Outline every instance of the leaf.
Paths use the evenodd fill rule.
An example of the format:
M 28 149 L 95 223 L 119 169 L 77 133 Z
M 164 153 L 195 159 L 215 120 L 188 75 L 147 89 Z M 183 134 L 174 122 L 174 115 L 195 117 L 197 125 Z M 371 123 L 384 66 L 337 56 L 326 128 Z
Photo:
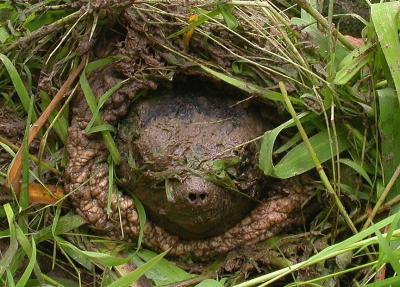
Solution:
M 386 186 L 394 173 L 400 161 L 400 150 L 398 149 L 400 141 L 400 128 L 399 130 L 400 122 L 400 105 L 395 90 L 390 88 L 377 90 L 379 102 L 379 127 L 381 143 L 383 172 L 383 184 Z M 389 200 L 400 193 L 400 181 L 397 181 L 388 195 Z
M 350 53 L 343 59 L 339 65 L 340 70 L 336 74 L 335 78 L 333 81 L 334 84 L 339 85 L 344 85 L 354 77 L 360 70 L 363 67 L 369 62 L 373 55 L 372 50 L 373 44 L 369 43 L 354 50 Z
M 85 132 L 89 134 L 94 132 L 93 131 L 92 127 L 94 123 L 100 112 L 100 110 L 110 97 L 124 85 L 129 79 L 123 81 L 121 81 L 116 84 L 107 91 L 101 96 L 99 97 L 98 102 L 97 108 L 96 108 L 90 121 L 85 129 Z M 99 131 L 98 129 L 97 132 Z
M 294 125 L 294 120 L 290 120 L 272 130 L 266 132 L 263 137 L 259 159 L 259 165 L 266 175 L 282 179 L 286 179 L 303 173 L 315 167 L 314 163 L 309 154 L 304 142 L 297 145 L 288 152 L 279 162 L 276 166 L 273 163 L 273 147 L 278 136 L 281 131 L 289 127 Z M 337 151 L 333 150 L 333 155 L 331 152 L 331 144 L 327 130 L 323 130 L 309 139 L 321 163 L 323 163 L 339 153 L 345 150 L 349 145 L 344 132 L 338 129 L 337 138 L 340 147 Z M 307 114 L 303 113 L 298 116 L 299 118 L 304 118 Z
M 110 284 L 109 283 L 108 287 L 128 287 L 142 276 L 149 270 L 159 263 L 163 257 L 167 254 L 169 250 L 167 250 L 151 259 L 143 265 L 139 267 L 135 270 L 129 273 Z
M 213 70 L 205 66 L 200 65 L 201 68 L 210 74 L 219 79 L 231 85 L 251 94 L 257 94 L 262 98 L 267 100 L 278 101 L 282 101 L 283 103 L 283 98 L 282 94 L 274 91 L 269 90 L 251 83 L 246 82 L 242 80 L 231 77 L 219 72 Z M 302 101 L 296 98 L 289 97 L 293 104 L 302 104 Z
M 12 63 L 8 58 L 8 57 L 3 54 L 0 53 L 0 59 L 3 63 L 9 75 L 23 107 L 26 112 L 27 113 L 28 113 L 30 105 L 30 97 L 28 92 L 22 80 L 17 71 Z M 36 115 L 34 111 L 33 112 L 32 119 L 36 121 Z
M 364 168 L 359 164 L 354 161 L 347 159 L 339 159 L 339 162 L 348 166 L 355 170 L 358 173 L 366 180 L 368 184 L 372 187 L 373 184 L 368 174 Z
M 43 241 L 52 239 L 53 237 L 52 233 L 52 229 L 54 229 L 54 235 L 59 235 L 64 234 L 68 232 L 85 224 L 86 222 L 81 216 L 71 213 L 68 214 L 63 216 L 59 218 L 58 223 L 57 221 L 54 225 L 48 226 L 44 228 L 37 232 L 34 236 L 35 241 L 38 243 Z
M 210 18 L 216 18 L 221 13 L 220 9 L 216 9 L 210 12 L 204 12 L 203 15 L 198 16 L 196 21 L 191 22 L 188 26 L 170 35 L 166 38 L 167 40 L 179 36 L 188 32 L 189 31 L 193 30 L 197 27 L 201 25 L 206 22 L 208 22 Z
M 234 30 L 239 26 L 239 23 L 235 17 L 231 12 L 234 7 L 233 5 L 223 4 L 219 4 L 221 5 L 218 5 L 220 12 L 223 17 L 226 24 L 229 29 Z
M 145 273 L 146 277 L 154 281 L 155 285 L 159 286 L 171 284 L 188 280 L 194 277 L 194 275 L 188 273 L 182 269 L 178 267 L 175 263 L 169 261 L 164 258 L 159 261 L 159 263 L 150 270 Z M 131 261 L 138 267 L 142 266 L 146 262 L 157 256 L 157 253 L 149 250 L 141 250 L 135 254 L 134 254 Z
M 95 262 L 104 266 L 111 267 L 120 265 L 125 264 L 131 259 L 125 258 L 115 256 L 100 252 L 86 251 L 82 250 L 78 248 L 74 245 L 69 242 L 59 239 L 57 241 L 60 246 L 64 248 L 64 250 L 68 250 L 68 254 L 79 262 L 83 259 L 83 261 L 89 260 Z
M 20 278 L 16 285 L 16 287 L 21 287 L 25 286 L 28 281 L 30 277 L 34 267 L 36 263 L 36 245 L 33 238 L 31 238 L 31 240 L 32 252 L 29 257 L 29 262 L 24 272 Z
M 194 286 L 197 287 L 223 287 L 223 285 L 219 282 L 215 280 L 211 279 L 207 279 L 205 280 L 200 283 Z
M 53 126 L 54 130 L 63 143 L 65 143 L 67 139 L 68 133 L 67 128 L 68 130 L 68 122 L 65 116 L 61 114 L 53 124 Z M 41 90 L 39 93 L 41 100 L 41 104 L 42 110 L 45 110 L 48 105 L 50 104 L 51 100 L 48 95 L 45 91 Z M 52 111 L 49 116 L 49 120 L 51 123 L 55 120 L 57 112 L 53 111 Z
M 400 68 L 399 70 L 400 62 L 400 42 L 398 32 L 398 15 L 400 7 L 400 1 L 395 1 L 393 2 L 389 2 L 373 4 L 371 6 L 371 18 L 382 50 L 390 70 L 399 101 L 400 101 Z
M 4 43 L 9 37 L 10 36 L 8 32 L 4 27 L 0 25 L 0 43 Z
M 84 95 L 90 109 L 93 114 L 97 113 L 96 112 L 97 106 L 97 100 L 95 95 L 94 95 L 86 76 L 86 74 L 90 74 L 93 70 L 99 69 L 117 60 L 121 59 L 121 57 L 116 56 L 113 56 L 94 61 L 88 64 L 85 69 L 83 73 L 81 74 L 79 82 Z M 102 129 L 101 132 L 104 142 L 115 164 L 119 163 L 121 158 L 113 138 L 111 135 L 110 131 L 106 129 Z M 103 126 L 103 121 L 99 114 L 95 120 L 96 126 Z
M 395 286 L 399 286 L 400 282 L 400 275 L 398 275 L 396 276 L 391 278 L 387 278 L 383 280 L 379 280 L 374 282 L 370 284 L 365 285 L 365 287 L 378 287 Z
M 16 253 L 18 249 L 18 242 L 16 236 L 16 231 L 14 221 L 14 213 L 9 203 L 6 203 L 3 207 L 7 218 L 9 229 L 10 239 L 10 243 L 7 250 L 3 254 L 2 252 L 2 256 L 0 259 L 0 279 L 7 268 L 8 270 L 8 268 L 13 260 Z
M 137 252 L 141 247 L 142 241 L 143 239 L 145 226 L 147 219 L 145 210 L 143 205 L 139 199 L 133 194 L 131 194 L 132 200 L 134 201 L 135 207 L 137 211 L 139 219 L 139 227 L 140 227 L 137 246 Z

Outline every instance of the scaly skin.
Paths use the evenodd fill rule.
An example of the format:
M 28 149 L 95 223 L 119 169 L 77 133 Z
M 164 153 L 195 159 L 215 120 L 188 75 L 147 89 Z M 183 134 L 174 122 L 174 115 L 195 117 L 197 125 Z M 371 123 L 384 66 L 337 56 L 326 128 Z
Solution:
M 130 240 L 137 238 L 139 231 L 139 219 L 133 200 L 119 192 L 114 185 L 111 203 L 111 213 L 107 216 L 108 172 L 108 166 L 107 162 L 108 152 L 101 137 L 97 135 L 86 135 L 84 130 L 90 120 L 91 114 L 81 94 L 74 104 L 72 120 L 67 145 L 67 150 L 69 162 L 65 172 L 66 178 L 65 190 L 71 194 L 72 201 L 78 211 L 93 228 L 103 231 L 110 237 Z M 235 226 L 220 235 L 206 239 L 196 240 L 184 240 L 167 232 L 163 229 L 150 222 L 146 223 L 144 230 L 144 244 L 157 251 L 170 250 L 169 254 L 173 256 L 186 257 L 209 258 L 219 254 L 223 254 L 240 247 L 254 244 L 302 222 L 301 207 L 311 193 L 311 188 L 301 188 L 291 183 L 287 183 L 275 188 L 277 195 L 260 204 L 246 217 Z M 129 98 L 139 86 L 131 87 L 127 86 L 114 94 L 110 104 L 106 106 L 102 118 L 107 122 L 115 125 L 119 119 L 126 115 L 129 103 Z M 92 89 L 99 96 L 117 81 L 105 73 L 98 73 L 92 83 Z

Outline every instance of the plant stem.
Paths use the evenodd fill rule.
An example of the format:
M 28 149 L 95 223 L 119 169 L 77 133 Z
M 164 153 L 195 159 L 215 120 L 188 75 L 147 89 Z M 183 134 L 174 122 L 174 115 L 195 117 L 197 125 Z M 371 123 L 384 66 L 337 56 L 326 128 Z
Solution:
M 333 35 L 337 37 L 340 42 L 347 48 L 350 50 L 354 50 L 355 48 L 347 39 L 346 37 L 329 24 L 329 22 L 313 7 L 311 5 L 307 0 L 294 0 L 298 5 L 308 13 L 324 28 L 328 31 L 332 31 Z
M 388 194 L 396 182 L 396 181 L 400 175 L 400 164 L 399 164 L 396 169 L 390 180 L 386 186 L 384 190 L 378 200 L 364 225 L 362 229 L 364 229 L 368 227 L 372 222 L 372 221 L 377 213 L 384 202 Z
M 358 233 L 356 228 L 349 216 L 345 208 L 341 202 L 338 196 L 335 192 L 316 154 L 300 121 L 297 116 L 292 104 L 291 103 L 286 90 L 285 86 L 283 82 L 279 82 L 279 86 L 285 103 L 287 108 L 295 123 L 304 142 L 307 149 L 315 165 L 317 171 L 322 181 L 330 195 L 332 196 L 341 214 L 348 225 L 354 234 Z

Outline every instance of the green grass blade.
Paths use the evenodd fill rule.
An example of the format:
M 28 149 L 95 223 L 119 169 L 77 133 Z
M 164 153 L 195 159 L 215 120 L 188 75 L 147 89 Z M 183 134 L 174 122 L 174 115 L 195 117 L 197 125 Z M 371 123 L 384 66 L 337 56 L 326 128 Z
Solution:
M 377 287 L 396 286 L 400 286 L 400 275 L 398 275 L 396 276 L 391 278 L 387 278 L 383 280 L 380 280 L 376 281 L 373 283 L 365 285 L 365 287 Z
M 214 10 L 205 14 L 206 15 L 200 15 L 196 21 L 192 22 L 186 27 L 168 36 L 167 39 L 171 39 L 181 35 L 191 30 L 192 30 L 206 22 L 207 22 L 211 19 L 209 18 L 214 18 L 218 16 L 221 12 L 219 8 L 218 8 Z
M 108 287 L 128 287 L 142 276 L 149 270 L 159 263 L 162 258 L 167 254 L 169 250 L 167 250 L 151 259 L 151 260 L 147 262 L 143 265 L 139 267 L 135 270 L 129 273 L 110 284 Z
M 135 195 L 131 194 L 131 196 L 134 202 L 136 209 L 138 213 L 139 221 L 139 227 L 140 227 L 138 239 L 137 244 L 137 251 L 141 248 L 142 240 L 143 242 L 144 230 L 147 219 L 146 213 L 143 205 L 139 199 Z
M 400 42 L 398 32 L 399 29 L 398 24 L 398 16 L 400 7 L 400 3 L 398 0 L 393 2 L 389 2 L 373 4 L 371 6 L 371 18 L 382 50 L 389 68 L 392 77 L 399 101 L 400 103 L 400 68 L 399 70 L 400 62 Z
M 131 259 L 125 258 L 115 256 L 100 252 L 86 251 L 82 250 L 78 248 L 74 245 L 69 242 L 59 239 L 58 243 L 64 250 L 68 250 L 68 254 L 72 257 L 76 259 L 79 258 L 83 258 L 86 260 L 92 261 L 98 264 L 109 267 L 117 266 L 122 264 L 126 264 Z
M 263 99 L 275 101 L 284 101 L 281 93 L 269 90 L 251 83 L 246 82 L 244 81 L 213 70 L 205 66 L 201 65 L 199 66 L 208 73 L 217 78 L 233 86 L 251 94 L 256 94 Z M 293 104 L 302 104 L 303 102 L 297 98 L 289 97 Z
M 361 69 L 363 67 L 370 61 L 373 55 L 372 50 L 373 44 L 369 43 L 361 47 L 354 50 L 349 54 L 345 57 L 339 65 L 340 70 L 336 74 L 333 83 L 337 85 L 344 85 L 354 77 Z
M 68 126 L 68 122 L 65 116 L 61 115 L 56 121 L 53 125 L 54 130 L 63 143 L 65 143 L 68 135 L 68 130 L 67 132 Z M 42 110 L 45 110 L 48 105 L 49 105 L 51 101 L 48 95 L 45 91 L 40 91 L 41 105 Z M 54 121 L 56 117 L 56 112 L 52 111 L 49 117 L 50 122 Z
M 32 251 L 29 257 L 29 262 L 24 272 L 20 278 L 16 285 L 16 287 L 24 287 L 28 281 L 31 275 L 36 263 L 36 245 L 34 240 L 32 237 L 31 241 Z
M 219 282 L 215 280 L 211 279 L 207 279 L 205 280 L 200 283 L 194 286 L 197 287 L 223 287 L 223 285 Z
M 339 162 L 348 166 L 354 170 L 364 178 L 368 184 L 372 187 L 373 184 L 371 179 L 370 177 L 364 168 L 358 163 L 349 159 L 339 159 Z
M 32 115 L 33 113 L 33 109 L 34 97 L 33 94 L 30 100 L 30 104 L 26 121 L 25 134 L 24 133 L 23 143 L 22 166 L 22 174 L 21 189 L 19 198 L 19 202 L 20 206 L 24 209 L 29 206 L 29 167 L 29 146 L 28 142 L 31 120 Z
M 94 113 L 93 114 L 92 118 L 89 123 L 85 129 L 85 132 L 88 133 L 93 133 L 92 127 L 96 120 L 100 112 L 100 110 L 109 98 L 125 84 L 129 79 L 126 80 L 122 81 L 121 81 L 112 87 L 101 96 L 99 98 L 97 107 Z
M 14 213 L 9 203 L 8 203 L 3 206 L 7 219 L 9 227 L 10 241 L 9 247 L 8 247 L 7 251 L 3 253 L 1 258 L 0 259 L 0 279 L 4 273 L 10 265 L 13 260 L 16 253 L 18 249 L 18 242 L 16 236 L 16 231 L 14 221 Z
M 103 59 L 99 60 L 89 63 L 82 74 L 81 74 L 79 82 L 84 95 L 90 109 L 93 114 L 96 112 L 97 106 L 97 100 L 91 88 L 88 79 L 87 81 L 86 73 L 88 74 L 92 71 L 100 68 L 110 63 L 115 61 L 116 59 L 120 59 L 120 57 L 110 57 Z M 112 157 L 115 164 L 119 163 L 121 158 L 113 138 L 109 130 L 102 130 L 101 132 L 104 142 Z M 99 114 L 95 121 L 97 126 L 103 125 L 103 122 Z
M 66 215 L 61 217 L 60 217 L 58 221 L 54 225 L 48 226 L 44 228 L 37 232 L 34 236 L 34 238 L 37 243 L 54 238 L 52 234 L 57 235 L 65 234 L 66 233 L 85 224 L 86 223 L 84 219 L 80 216 L 75 214 L 70 213 Z M 52 231 L 54 228 L 54 232 Z
M 259 159 L 259 165 L 266 175 L 284 179 L 289 178 L 302 173 L 315 167 L 313 162 L 303 142 L 294 147 L 279 161 L 277 165 L 274 165 L 273 160 L 275 143 L 280 133 L 287 128 L 294 126 L 294 120 L 291 119 L 272 130 L 266 132 L 263 136 Z M 321 162 L 324 162 L 332 157 L 330 146 L 330 142 L 327 131 L 324 130 L 309 139 L 312 144 Z M 338 134 L 339 150 L 334 152 L 333 155 L 346 149 L 348 145 L 344 132 L 339 130 Z M 297 116 L 304 122 L 309 121 L 316 116 L 313 114 L 303 113 Z
M 30 97 L 28 92 L 21 78 L 18 73 L 18 72 L 12 63 L 5 54 L 0 54 L 0 59 L 3 63 L 10 77 L 16 91 L 18 95 L 22 105 L 27 113 L 28 113 L 30 106 Z M 32 119 L 36 121 L 36 115 L 34 111 L 33 112 Z
M 398 164 L 400 163 L 400 151 L 398 147 L 400 142 L 400 128 L 399 130 L 400 122 L 400 105 L 395 90 L 387 87 L 386 89 L 378 90 L 379 108 L 379 128 L 381 139 L 381 149 L 383 161 L 382 160 L 383 172 L 383 184 L 386 186 L 396 169 Z M 400 181 L 397 181 L 388 195 L 389 200 L 400 193 Z
M 164 258 L 159 261 L 159 263 L 150 270 L 145 273 L 146 277 L 154 282 L 156 286 L 161 286 L 171 284 L 188 280 L 196 276 L 191 274 L 190 274 L 177 266 L 174 262 L 171 262 Z M 143 265 L 159 254 L 149 250 L 144 249 L 139 251 L 132 255 L 131 262 L 139 267 Z

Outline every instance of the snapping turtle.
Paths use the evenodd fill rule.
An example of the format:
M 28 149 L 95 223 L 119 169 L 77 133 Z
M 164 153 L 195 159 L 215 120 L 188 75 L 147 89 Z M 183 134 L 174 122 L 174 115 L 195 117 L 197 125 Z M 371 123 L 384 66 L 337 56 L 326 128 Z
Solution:
M 117 144 L 122 156 L 121 164 L 117 168 L 117 176 L 121 192 L 117 191 L 117 185 L 113 184 L 110 206 L 108 211 L 109 170 L 107 150 L 100 135 L 89 135 L 83 132 L 92 116 L 82 95 L 75 101 L 67 146 L 69 162 L 66 171 L 66 191 L 71 193 L 72 200 L 78 211 L 94 228 L 102 230 L 111 237 L 136 239 L 140 231 L 138 214 L 134 202 L 129 193 L 136 195 L 143 203 L 150 218 L 146 223 L 143 232 L 143 243 L 158 251 L 170 249 L 169 254 L 175 256 L 192 256 L 205 258 L 224 253 L 239 247 L 251 245 L 272 236 L 286 228 L 302 222 L 302 218 L 299 214 L 302 205 L 310 194 L 310 188 L 290 183 L 275 183 L 265 178 L 257 168 L 258 145 L 252 140 L 262 134 L 268 125 L 254 106 L 234 105 L 237 101 L 232 94 L 226 94 L 226 90 L 210 81 L 187 79 L 175 80 L 171 88 L 160 88 L 138 99 L 134 97 L 136 87 L 126 86 L 115 93 L 103 112 L 104 120 L 117 127 Z M 93 77 L 92 87 L 96 95 L 101 95 L 119 80 L 112 72 L 104 71 Z
M 122 161 L 118 169 L 118 173 L 123 189 L 138 196 L 145 206 L 153 221 L 170 231 L 186 239 L 203 238 L 218 235 L 242 219 L 259 200 L 266 181 L 257 166 L 257 153 L 259 148 L 256 143 L 243 144 L 261 135 L 266 129 L 265 121 L 254 106 L 245 108 L 241 105 L 235 106 L 235 97 L 216 89 L 211 82 L 192 78 L 188 78 L 174 83 L 171 88 L 161 88 L 134 103 L 125 119 L 121 121 L 118 133 L 118 147 L 122 155 Z

